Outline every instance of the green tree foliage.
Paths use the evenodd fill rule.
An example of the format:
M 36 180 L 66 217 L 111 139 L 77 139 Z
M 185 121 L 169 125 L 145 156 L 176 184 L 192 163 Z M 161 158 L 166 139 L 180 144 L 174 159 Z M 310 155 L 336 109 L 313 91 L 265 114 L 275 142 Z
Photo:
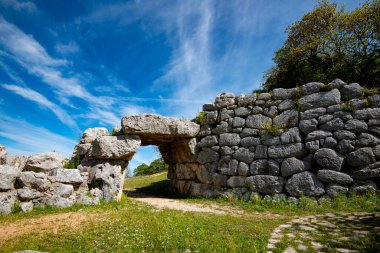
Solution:
M 168 169 L 168 165 L 166 164 L 162 158 L 160 158 L 153 161 L 152 161 L 150 165 L 148 165 L 144 163 L 138 166 L 135 170 L 134 175 L 136 176 L 145 175 L 149 175 L 157 173 L 162 171 L 166 171 Z
M 337 3 L 331 3 L 327 0 L 322 0 L 314 10 L 304 15 L 301 20 L 288 27 L 286 31 L 288 37 L 282 48 L 275 52 L 274 62 L 276 66 L 268 70 L 264 76 L 265 81 L 263 87 L 267 90 L 280 87 L 287 88 L 313 81 L 318 81 L 327 83 L 334 79 L 339 78 L 347 82 L 356 82 L 368 86 L 380 86 L 380 0 L 367 1 L 351 12 L 347 12 L 343 9 L 337 9 Z

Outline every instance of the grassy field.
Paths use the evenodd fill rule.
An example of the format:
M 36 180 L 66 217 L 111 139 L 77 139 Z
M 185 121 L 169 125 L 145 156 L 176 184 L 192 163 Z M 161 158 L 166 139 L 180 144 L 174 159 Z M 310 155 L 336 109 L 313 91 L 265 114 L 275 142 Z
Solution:
M 125 197 L 121 202 L 102 203 L 98 206 L 76 206 L 66 209 L 58 209 L 50 208 L 38 209 L 26 214 L 13 214 L 6 216 L 0 216 L 0 252 L 11 252 L 25 249 L 52 252 L 265 252 L 267 242 L 273 229 L 281 224 L 290 220 L 299 214 L 312 214 L 333 211 L 379 211 L 379 198 L 373 195 L 368 198 L 358 197 L 347 199 L 342 198 L 334 204 L 324 205 L 328 210 L 316 206 L 312 201 L 306 200 L 299 206 L 291 206 L 285 203 L 271 204 L 259 199 L 255 202 L 245 203 L 235 199 L 207 199 L 187 197 L 184 201 L 193 203 L 214 204 L 237 207 L 245 210 L 245 215 L 236 216 L 232 214 L 220 215 L 177 211 L 165 209 L 159 210 Z M 171 192 L 164 172 L 157 175 L 138 177 L 126 180 L 125 187 L 147 193 L 151 193 L 161 196 L 166 195 L 173 198 L 181 197 Z

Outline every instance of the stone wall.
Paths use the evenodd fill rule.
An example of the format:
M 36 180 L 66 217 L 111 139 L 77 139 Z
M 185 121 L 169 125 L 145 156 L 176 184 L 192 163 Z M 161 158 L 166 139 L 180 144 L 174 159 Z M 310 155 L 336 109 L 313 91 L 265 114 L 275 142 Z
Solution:
M 17 205 L 25 212 L 36 206 L 50 205 L 60 207 L 68 207 L 75 203 L 96 204 L 100 199 L 107 201 L 120 199 L 126 170 L 129 161 L 141 145 L 157 145 L 169 168 L 168 176 L 174 189 L 180 193 L 204 196 L 223 196 L 231 194 L 248 201 L 253 193 L 273 197 L 298 197 L 302 195 L 316 197 L 333 197 L 340 193 L 361 193 L 378 190 L 380 186 L 380 96 L 356 83 L 347 85 L 339 79 L 328 84 L 310 83 L 294 89 L 276 89 L 268 93 L 240 95 L 225 93 L 218 96 L 213 104 L 205 104 L 201 113 L 193 121 L 148 114 L 125 116 L 121 121 L 122 129 L 115 129 L 112 135 L 104 128 L 91 128 L 86 130 L 74 150 L 70 163 L 75 169 L 63 169 L 65 159 L 54 152 L 33 155 L 29 157 L 8 155 L 4 147 L 0 145 L 0 213 L 9 213 Z
M 106 128 L 92 128 L 85 131 L 79 143 L 75 148 L 71 163 L 78 167 L 71 169 L 63 168 L 68 161 L 57 153 L 52 152 L 37 154 L 28 157 L 11 155 L 7 154 L 4 146 L 0 146 L 0 214 L 6 214 L 12 212 L 15 208 L 25 212 L 30 210 L 34 207 L 52 206 L 62 208 L 71 206 L 75 203 L 89 205 L 98 204 L 100 200 L 110 201 L 120 199 L 122 192 L 126 168 L 129 161 L 140 145 L 141 141 L 138 136 L 111 136 Z
M 206 104 L 196 120 L 201 126 L 197 139 L 198 155 L 197 160 L 200 165 L 195 180 L 188 180 L 187 184 L 195 184 L 200 191 L 189 191 L 189 193 L 208 196 L 232 193 L 239 197 L 249 199 L 252 192 L 264 195 L 284 194 L 296 197 L 303 195 L 316 197 L 325 196 L 333 197 L 339 193 L 376 191 L 380 185 L 380 95 L 371 93 L 356 83 L 347 85 L 342 80 L 336 80 L 327 85 L 320 83 L 309 83 L 297 88 L 289 89 L 276 89 L 268 93 L 240 95 L 225 93 L 218 96 L 213 104 Z M 178 184 L 178 176 L 173 185 Z

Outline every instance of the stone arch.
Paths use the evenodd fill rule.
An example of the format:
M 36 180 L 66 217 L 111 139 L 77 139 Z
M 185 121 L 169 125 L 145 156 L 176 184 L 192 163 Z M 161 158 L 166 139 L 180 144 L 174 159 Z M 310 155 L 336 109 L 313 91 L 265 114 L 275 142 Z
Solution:
M 152 145 L 157 146 L 165 162 L 169 165 L 168 178 L 171 180 L 172 186 L 176 191 L 183 193 L 196 193 L 193 185 L 196 180 L 199 173 L 203 166 L 197 161 L 197 144 L 196 137 L 200 129 L 199 125 L 187 119 L 181 119 L 149 114 L 142 114 L 138 115 L 126 116 L 122 119 L 122 130 L 124 134 L 131 135 L 136 135 L 140 137 L 141 141 L 141 146 Z

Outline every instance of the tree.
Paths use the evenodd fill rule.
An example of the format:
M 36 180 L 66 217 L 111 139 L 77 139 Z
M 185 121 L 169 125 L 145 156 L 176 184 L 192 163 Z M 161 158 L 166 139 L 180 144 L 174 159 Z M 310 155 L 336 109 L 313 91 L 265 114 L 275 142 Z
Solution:
M 264 76 L 265 81 L 263 87 L 267 90 L 280 87 L 289 88 L 309 82 L 314 81 L 328 82 L 338 77 L 348 82 L 356 82 L 369 86 L 380 86 L 380 0 L 374 0 L 370 2 L 366 2 L 352 12 L 347 12 L 343 9 L 337 9 L 337 3 L 331 3 L 327 0 L 322 0 L 314 10 L 304 15 L 301 20 L 288 27 L 286 31 L 288 37 L 281 48 L 275 52 L 274 61 L 276 65 L 267 71 Z
M 135 176 L 144 175 L 149 175 L 157 173 L 162 171 L 166 171 L 168 168 L 168 166 L 161 157 L 151 162 L 150 165 L 148 165 L 144 163 L 140 165 L 135 169 L 135 173 L 134 174 Z

